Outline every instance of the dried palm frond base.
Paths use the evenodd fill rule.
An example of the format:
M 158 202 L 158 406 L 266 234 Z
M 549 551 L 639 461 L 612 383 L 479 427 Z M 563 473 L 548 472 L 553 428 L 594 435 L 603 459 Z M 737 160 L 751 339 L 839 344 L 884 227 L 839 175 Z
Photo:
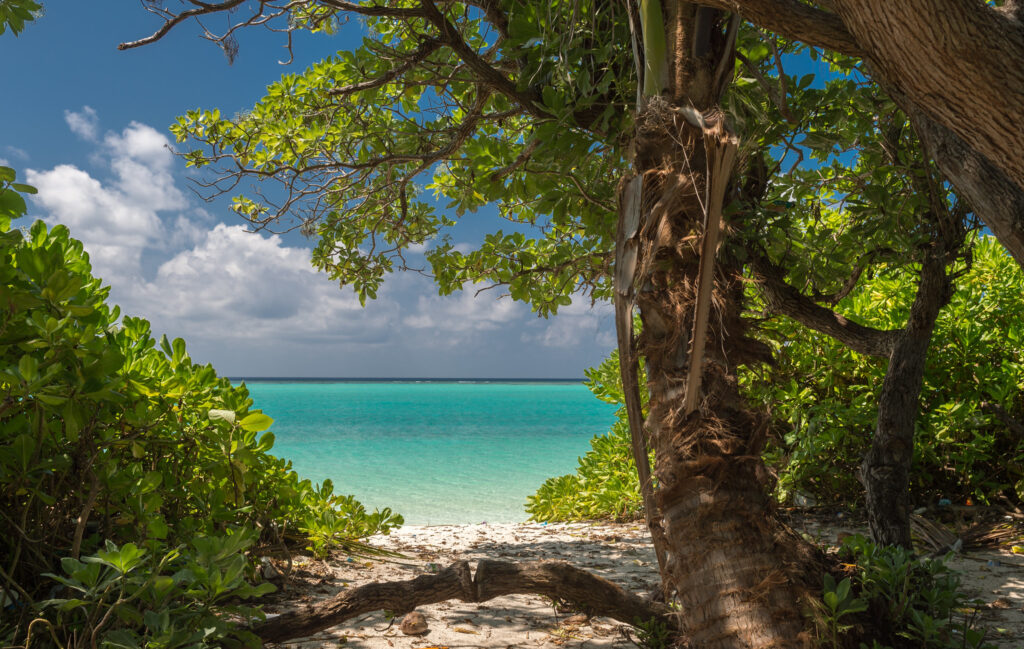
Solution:
M 911 529 L 916 541 L 927 547 L 935 554 L 945 553 L 951 550 L 958 551 L 999 548 L 1015 544 L 1024 540 L 1024 528 L 1019 521 L 995 520 L 982 520 L 974 523 L 964 531 L 958 534 L 942 523 L 930 520 L 915 514 L 911 516 Z

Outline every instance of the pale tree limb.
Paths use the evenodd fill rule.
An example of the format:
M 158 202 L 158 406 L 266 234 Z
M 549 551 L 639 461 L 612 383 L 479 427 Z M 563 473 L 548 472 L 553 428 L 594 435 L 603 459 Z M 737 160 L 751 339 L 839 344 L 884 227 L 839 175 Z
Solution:
M 606 616 L 628 624 L 657 619 L 672 629 L 677 629 L 676 619 L 669 608 L 626 591 L 610 581 L 563 562 L 534 562 L 523 564 L 489 560 L 480 560 L 474 575 L 467 561 L 459 561 L 436 574 L 422 575 L 410 580 L 368 584 L 343 591 L 329 600 L 272 618 L 255 626 L 252 631 L 265 642 L 280 642 L 311 635 L 363 614 L 383 610 L 401 615 L 420 606 L 451 600 L 482 602 L 501 596 L 516 594 L 536 594 L 571 602 L 589 614 Z

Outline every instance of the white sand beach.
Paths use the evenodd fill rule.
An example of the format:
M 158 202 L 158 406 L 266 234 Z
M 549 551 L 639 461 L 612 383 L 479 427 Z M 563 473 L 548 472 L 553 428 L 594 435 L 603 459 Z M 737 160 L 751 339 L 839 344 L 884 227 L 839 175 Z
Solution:
M 272 614 L 332 597 L 344 589 L 372 582 L 404 580 L 437 571 L 458 560 L 473 561 L 486 558 L 510 561 L 562 560 L 593 572 L 641 595 L 658 588 L 657 565 L 643 524 L 479 524 L 450 526 L 406 526 L 387 536 L 372 537 L 372 545 L 402 553 L 406 559 L 372 559 L 334 558 L 325 562 L 297 556 L 294 568 L 296 578 L 286 594 L 290 600 L 266 609 Z M 298 649 L 343 646 L 361 649 L 387 649 L 551 647 L 594 649 L 605 647 L 632 647 L 629 628 L 609 618 L 589 617 L 555 609 L 551 601 L 539 596 L 513 595 L 478 604 L 452 601 L 421 607 L 428 629 L 424 635 L 408 636 L 399 631 L 399 619 L 390 620 L 382 613 L 361 616 L 311 637 L 283 644 Z M 992 629 L 988 639 L 1002 649 L 1020 649 L 1024 644 L 1024 557 L 1005 552 L 985 551 L 959 556 L 952 565 L 963 572 L 967 591 L 990 605 L 982 613 L 983 622 Z M 800 530 L 823 542 L 834 544 L 838 534 L 860 531 L 855 527 L 843 526 L 841 518 L 831 525 L 808 521 Z

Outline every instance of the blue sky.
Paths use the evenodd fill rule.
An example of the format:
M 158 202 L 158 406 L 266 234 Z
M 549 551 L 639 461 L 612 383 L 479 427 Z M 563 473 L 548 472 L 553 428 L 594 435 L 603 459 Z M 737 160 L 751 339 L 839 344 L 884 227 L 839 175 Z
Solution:
M 278 63 L 288 57 L 282 35 L 251 29 L 240 33 L 240 53 L 233 65 L 189 23 L 157 43 L 120 53 L 116 44 L 149 35 L 161 24 L 138 3 L 96 0 L 89 2 L 47 2 L 45 14 L 18 37 L 1 36 L 0 164 L 11 166 L 41 191 L 30 207 L 30 217 L 66 224 L 91 254 L 95 272 L 112 286 L 112 298 L 127 313 L 148 318 L 158 332 L 186 339 L 194 360 L 213 363 L 220 373 L 232 376 L 447 377 L 579 377 L 585 368 L 600 361 L 615 344 L 610 306 L 580 301 L 550 320 L 537 319 L 527 307 L 488 291 L 475 298 L 472 290 L 441 299 L 426 278 L 412 274 L 394 275 L 376 301 L 361 309 L 354 296 L 316 273 L 309 264 L 309 242 L 294 234 L 284 238 L 247 233 L 225 203 L 205 203 L 191 192 L 184 163 L 170 154 L 167 125 L 191 108 L 217 108 L 229 115 L 251 106 L 275 79 L 341 49 L 360 35 L 355 22 L 336 37 L 297 36 L 294 46 L 295 62 L 288 68 Z M 470 242 L 499 225 L 486 215 L 472 215 L 454 234 L 456 241 Z

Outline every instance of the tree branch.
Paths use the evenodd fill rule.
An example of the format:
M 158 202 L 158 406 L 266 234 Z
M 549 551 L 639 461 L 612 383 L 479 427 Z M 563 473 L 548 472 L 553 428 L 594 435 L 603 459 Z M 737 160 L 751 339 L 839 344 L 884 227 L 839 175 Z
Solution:
M 382 610 L 403 614 L 421 606 L 454 599 L 466 602 L 483 602 L 503 595 L 520 594 L 536 594 L 570 601 L 591 614 L 608 616 L 628 624 L 634 624 L 639 620 L 659 619 L 671 628 L 676 628 L 676 621 L 668 607 L 642 598 L 605 579 L 563 562 L 534 562 L 523 564 L 489 560 L 480 560 L 474 576 L 467 561 L 457 562 L 436 574 L 422 575 L 410 580 L 384 583 L 373 583 L 346 590 L 326 601 L 272 618 L 257 625 L 251 630 L 265 642 L 280 642 L 311 635 L 362 614 Z
M 737 13 L 754 24 L 792 40 L 796 40 L 812 46 L 821 47 L 851 56 L 863 56 L 863 52 L 838 16 L 795 0 L 696 0 L 697 4 L 718 8 Z
M 816 331 L 830 336 L 854 351 L 862 354 L 888 358 L 902 332 L 898 330 L 881 330 L 858 324 L 833 311 L 818 304 L 785 281 L 783 271 L 759 251 L 748 251 L 751 258 L 750 265 L 769 310 L 792 319 Z
M 511 80 L 484 60 L 475 50 L 466 43 L 457 29 L 441 12 L 432 0 L 421 0 L 422 15 L 440 31 L 442 41 L 456 53 L 470 69 L 476 73 L 480 82 L 501 93 L 520 104 L 527 112 L 536 117 L 549 118 L 550 116 L 539 105 L 541 101 L 539 94 L 520 92 Z
M 209 14 L 232 10 L 245 2 L 245 0 L 228 0 L 224 3 L 209 5 L 202 5 L 165 19 L 165 24 L 150 36 L 132 42 L 124 42 L 118 45 L 118 50 L 126 50 L 150 44 L 159 40 L 177 25 L 191 18 Z
M 333 96 L 346 95 L 383 86 L 406 72 L 426 58 L 441 47 L 442 43 L 435 39 L 425 39 L 417 50 L 402 58 L 401 63 L 379 77 L 361 82 L 330 90 L 327 94 Z

